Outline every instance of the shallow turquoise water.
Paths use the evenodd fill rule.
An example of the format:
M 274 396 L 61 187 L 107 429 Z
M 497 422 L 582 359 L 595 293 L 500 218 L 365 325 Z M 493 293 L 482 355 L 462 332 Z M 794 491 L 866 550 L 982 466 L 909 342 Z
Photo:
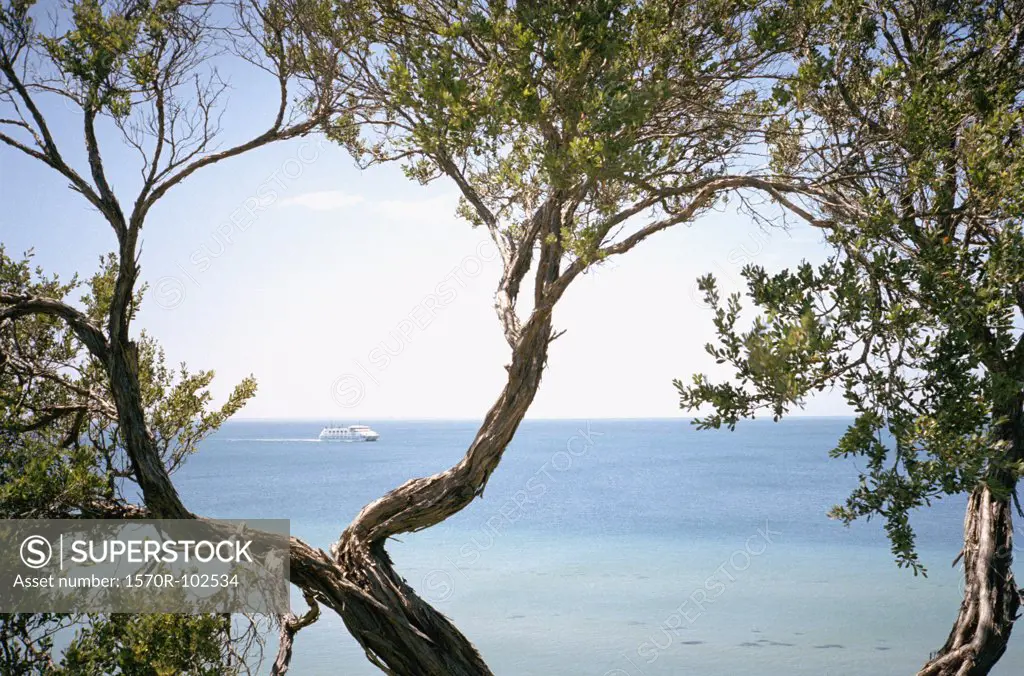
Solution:
M 586 674 L 596 676 L 725 675 L 752 673 L 767 675 L 910 674 L 945 640 L 959 604 L 959 572 L 950 565 L 959 550 L 964 499 L 946 500 L 915 516 L 921 555 L 930 572 L 927 580 L 895 567 L 879 521 L 844 527 L 824 517 L 828 507 L 844 499 L 856 480 L 856 462 L 827 459 L 827 452 L 847 424 L 843 419 L 795 419 L 776 424 L 756 420 L 730 432 L 696 432 L 684 421 L 526 421 L 482 498 L 448 522 L 390 545 L 396 564 L 413 586 L 456 622 L 498 674 Z M 473 422 L 366 421 L 382 434 L 377 444 L 320 444 L 316 422 L 234 422 L 223 427 L 176 477 L 187 505 L 198 513 L 221 518 L 290 518 L 293 534 L 326 549 L 361 506 L 407 479 L 443 469 L 459 458 L 476 429 Z M 321 621 L 297 636 L 292 674 L 376 674 L 338 618 L 326 612 Z M 1006 676 L 1024 671 L 1024 639 L 1017 637 L 994 673 Z

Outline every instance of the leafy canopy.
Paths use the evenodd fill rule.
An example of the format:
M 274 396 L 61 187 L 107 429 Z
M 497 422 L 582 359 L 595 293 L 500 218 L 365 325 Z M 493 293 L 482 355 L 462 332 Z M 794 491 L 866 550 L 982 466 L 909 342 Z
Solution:
M 758 129 L 763 103 L 749 77 L 770 70 L 774 55 L 750 39 L 759 3 L 746 0 L 698 0 L 694 2 L 589 0 L 575 3 L 519 3 L 430 0 L 409 3 L 369 2 L 374 50 L 354 85 L 364 106 L 356 119 L 369 130 L 352 147 L 366 163 L 401 160 L 409 175 L 425 183 L 446 174 L 461 188 L 464 200 L 459 213 L 474 223 L 500 231 L 513 245 L 528 237 L 538 209 L 546 203 L 558 206 L 560 224 L 545 236 L 559 240 L 566 252 L 587 263 L 606 254 L 600 250 L 631 215 L 668 216 L 684 211 L 701 182 L 726 172 Z
M 1024 9 L 1019 3 L 923 0 L 810 2 L 778 6 L 766 31 L 793 55 L 794 71 L 776 86 L 774 96 L 787 115 L 774 123 L 775 171 L 811 177 L 828 188 L 816 221 L 833 253 L 825 263 L 772 273 L 755 264 L 744 268 L 748 296 L 759 312 L 745 324 L 739 294 L 724 300 L 710 275 L 699 282 L 715 310 L 716 343 L 708 346 L 709 353 L 732 372 L 732 380 L 716 383 L 703 374 L 677 384 L 683 408 L 711 407 L 697 424 L 706 427 L 732 426 L 764 409 L 777 420 L 817 390 L 838 387 L 857 416 L 831 455 L 867 459 L 859 487 L 831 514 L 844 521 L 876 515 L 884 518 L 898 564 L 921 571 L 908 514 L 915 508 L 986 482 L 998 496 L 1010 496 L 1024 468 L 1024 349 L 1021 314 L 1024 309 L 1024 60 L 1020 30 Z

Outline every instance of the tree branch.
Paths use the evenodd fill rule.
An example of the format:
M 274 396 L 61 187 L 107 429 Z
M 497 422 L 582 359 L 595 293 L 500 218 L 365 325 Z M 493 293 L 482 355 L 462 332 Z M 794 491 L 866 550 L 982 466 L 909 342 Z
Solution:
M 271 676 L 284 676 L 290 668 L 295 633 L 319 620 L 320 614 L 319 605 L 311 592 L 305 590 L 304 597 L 309 607 L 308 611 L 300 617 L 290 613 L 280 617 L 280 642 L 277 656 L 271 671 Z
M 84 114 L 84 134 L 90 169 L 94 182 L 98 190 L 102 205 L 101 209 L 115 231 L 119 240 L 123 240 L 126 235 L 126 225 L 120 205 L 107 180 L 95 132 L 95 124 L 96 110 L 87 107 Z
M 60 301 L 48 298 L 0 292 L 0 302 L 6 307 L 0 307 L 0 321 L 30 315 L 46 315 L 62 318 L 92 354 L 104 363 L 109 358 L 109 347 L 106 338 L 100 329 L 90 322 L 84 314 Z
M 65 162 L 54 140 L 44 117 L 35 103 L 31 95 L 15 71 L 6 51 L 0 47 L 0 69 L 28 110 L 38 129 L 38 135 L 33 131 L 33 136 L 42 136 L 41 154 L 30 151 L 24 146 L 5 136 L 0 139 L 38 159 L 40 159 L 70 180 L 74 189 L 82 194 L 97 208 L 102 211 L 103 202 L 90 185 L 69 166 Z

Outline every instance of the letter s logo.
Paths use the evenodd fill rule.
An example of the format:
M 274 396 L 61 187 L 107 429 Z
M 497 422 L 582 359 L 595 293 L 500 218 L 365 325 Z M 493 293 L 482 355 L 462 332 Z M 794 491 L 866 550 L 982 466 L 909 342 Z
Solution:
M 47 539 L 38 535 L 31 535 L 22 542 L 20 549 L 20 555 L 24 564 L 30 568 L 37 569 L 44 567 L 49 563 L 52 557 L 52 547 Z

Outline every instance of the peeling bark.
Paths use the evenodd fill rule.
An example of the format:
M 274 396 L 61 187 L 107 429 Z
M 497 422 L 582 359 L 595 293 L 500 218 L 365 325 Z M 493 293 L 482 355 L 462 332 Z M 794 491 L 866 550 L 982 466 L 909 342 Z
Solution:
M 917 676 L 980 676 L 988 674 L 1005 651 L 1021 601 L 1020 594 L 1012 573 L 1012 506 L 1009 498 L 996 498 L 987 485 L 981 485 L 972 492 L 967 507 L 964 526 L 964 547 L 962 552 L 964 571 L 964 596 L 958 616 L 946 643 L 919 672 Z
M 280 642 L 277 656 L 271 671 L 271 676 L 284 676 L 289 669 L 293 649 L 294 637 L 297 632 L 318 620 L 320 613 L 319 606 L 311 594 L 307 592 L 305 597 L 310 609 L 303 616 L 299 617 L 290 613 L 281 617 Z
M 486 417 L 464 458 L 450 469 L 428 478 L 411 480 L 363 509 L 332 549 L 333 559 L 344 572 L 344 577 L 364 593 L 355 608 L 349 606 L 340 611 L 346 626 L 362 645 L 372 661 L 388 673 L 447 676 L 491 674 L 476 649 L 448 619 L 420 598 L 395 570 L 384 546 L 387 538 L 397 534 L 418 531 L 434 525 L 455 514 L 480 495 L 533 400 L 539 386 L 552 332 L 548 313 L 534 314 L 524 327 L 515 346 L 507 384 Z
M 336 611 L 365 651 L 369 660 L 387 673 L 414 676 L 478 676 L 492 673 L 476 649 L 451 621 L 418 596 L 395 569 L 385 547 L 388 537 L 430 528 L 457 513 L 481 495 L 538 391 L 553 335 L 551 320 L 552 308 L 566 287 L 559 287 L 559 261 L 564 252 L 560 237 L 561 205 L 556 195 L 545 202 L 538 210 L 525 240 L 519 241 L 513 251 L 499 245 L 505 269 L 498 291 L 496 308 L 512 352 L 506 385 L 487 414 L 462 460 L 449 469 L 429 477 L 411 480 L 363 508 L 332 548 L 331 556 L 292 540 L 292 580 L 302 588 L 314 591 L 317 599 Z M 534 307 L 525 323 L 520 323 L 515 308 L 521 282 L 530 269 L 528 262 L 535 242 L 541 253 L 534 280 Z

